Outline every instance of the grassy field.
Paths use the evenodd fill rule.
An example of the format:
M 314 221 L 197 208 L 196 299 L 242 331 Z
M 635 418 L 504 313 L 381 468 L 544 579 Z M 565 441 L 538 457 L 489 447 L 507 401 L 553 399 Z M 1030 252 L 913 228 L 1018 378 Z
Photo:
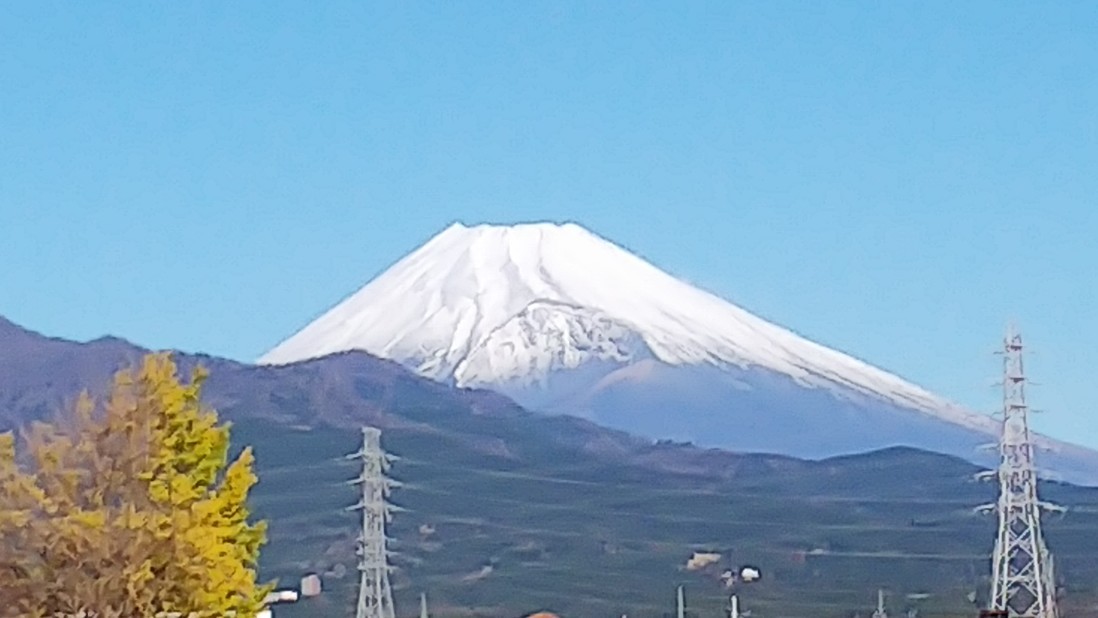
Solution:
M 975 469 L 954 459 L 902 449 L 797 466 L 792 472 L 747 474 L 725 481 L 613 466 L 541 443 L 537 435 L 514 431 L 505 438 L 514 457 L 487 457 L 448 432 L 388 430 L 382 438 L 387 450 L 401 456 L 391 474 L 406 484 L 392 498 L 401 507 L 391 527 L 396 569 L 392 577 L 399 615 L 416 616 L 420 591 L 428 593 L 433 616 L 520 616 L 537 609 L 551 609 L 565 616 L 661 616 L 674 610 L 675 585 L 685 584 L 690 608 L 701 616 L 720 616 L 728 593 L 713 572 L 688 572 L 683 567 L 694 550 L 721 551 L 724 567 L 758 566 L 764 574 L 762 581 L 740 589 L 742 605 L 757 617 L 870 615 L 878 586 L 887 590 L 893 616 L 915 607 L 922 616 L 974 616 L 967 594 L 984 593 L 994 530 L 994 518 L 972 514 L 972 506 L 994 499 L 994 487 L 970 480 Z M 356 514 L 342 509 L 358 500 L 354 488 L 345 482 L 358 474 L 355 462 L 340 459 L 358 448 L 358 433 L 331 429 L 287 430 L 260 423 L 240 423 L 234 430 L 235 442 L 255 444 L 261 481 L 253 496 L 256 515 L 270 520 L 270 543 L 263 552 L 262 572 L 292 588 L 306 571 L 321 572 L 326 590 L 320 599 L 275 607 L 276 617 L 351 617 L 357 580 L 353 556 Z M 1091 510 L 1050 519 L 1046 527 L 1074 616 L 1098 616 L 1098 491 L 1049 485 L 1046 496 Z

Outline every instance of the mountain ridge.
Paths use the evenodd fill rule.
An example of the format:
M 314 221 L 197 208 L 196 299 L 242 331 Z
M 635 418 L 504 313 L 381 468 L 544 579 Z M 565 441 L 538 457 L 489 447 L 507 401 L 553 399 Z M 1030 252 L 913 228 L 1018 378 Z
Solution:
M 344 352 L 283 367 L 253 365 L 209 355 L 170 351 L 183 376 L 200 364 L 210 372 L 204 387 L 208 404 L 221 411 L 227 420 L 258 420 L 284 427 L 322 426 L 355 430 L 367 423 L 383 428 L 416 426 L 430 432 L 429 423 L 446 420 L 431 416 L 436 410 L 457 409 L 467 416 L 514 420 L 535 425 L 563 443 L 578 445 L 587 452 L 615 461 L 636 459 L 654 467 L 667 466 L 692 468 L 707 474 L 721 474 L 722 468 L 734 469 L 738 453 L 656 442 L 598 425 L 578 417 L 541 415 L 526 410 L 505 396 L 486 389 L 457 388 L 415 375 L 398 363 L 359 351 Z M 116 371 L 137 363 L 149 350 L 123 338 L 109 336 L 81 342 L 47 336 L 0 317 L 0 431 L 13 429 L 63 411 L 84 388 L 94 395 L 103 395 Z M 793 460 L 779 455 L 758 454 L 778 460 Z
M 533 410 L 576 415 L 650 438 L 676 437 L 740 451 L 759 450 L 813 458 L 903 444 L 947 452 L 989 466 L 995 459 L 975 449 L 998 438 L 999 423 L 987 415 L 977 414 L 853 356 L 823 346 L 754 315 L 724 299 L 679 280 L 623 248 L 573 222 L 559 224 L 529 223 L 512 226 L 452 224 L 263 355 L 259 364 L 285 364 L 348 349 L 366 350 L 441 382 L 492 389 Z M 1078 480 L 1098 483 L 1098 452 L 1040 435 L 1038 446 L 1054 453 L 1052 469 Z M 673 398 L 660 384 L 677 388 Z M 805 438 L 818 437 L 819 449 Z
M 488 389 L 457 387 L 417 376 L 399 363 L 360 351 L 347 351 L 284 366 L 252 365 L 203 353 L 162 350 L 171 353 L 183 377 L 200 364 L 210 373 L 204 388 L 210 405 L 227 413 L 226 419 L 259 419 L 289 426 L 313 423 L 335 428 L 356 429 L 364 422 L 387 426 L 395 421 L 381 410 L 396 405 L 397 415 L 408 411 L 410 403 L 396 396 L 401 386 L 409 386 L 430 396 L 455 395 L 446 405 L 459 401 L 470 415 L 520 419 L 554 425 L 565 431 L 592 432 L 595 441 L 612 445 L 611 452 L 631 448 L 646 452 L 644 456 L 673 454 L 676 459 L 704 461 L 719 462 L 718 466 L 703 466 L 705 474 L 714 474 L 737 457 L 749 455 L 780 461 L 821 462 L 873 452 L 920 452 L 967 461 L 963 458 L 902 444 L 830 457 L 802 458 L 767 452 L 739 452 L 695 445 L 689 440 L 652 439 L 611 428 L 600 427 L 583 418 L 565 415 L 547 416 L 529 411 L 504 395 Z M 104 335 L 83 342 L 48 335 L 22 326 L 0 315 L 0 432 L 65 411 L 65 406 L 85 388 L 94 396 L 104 393 L 116 371 L 139 363 L 142 356 L 153 351 L 120 336 Z M 330 394 L 361 397 L 367 404 L 349 411 L 350 403 L 337 397 L 316 400 L 313 411 L 334 404 L 335 413 L 303 411 L 295 415 L 278 411 L 280 400 L 290 390 L 316 386 Z M 12 396 L 35 390 L 42 396 L 30 404 L 14 401 Z M 363 375 L 371 375 L 377 382 L 349 384 Z M 235 383 L 241 374 L 249 379 L 245 386 Z M 394 392 L 385 393 L 383 386 L 396 384 Z M 416 415 L 429 414 L 432 406 L 426 406 Z M 11 346 L 12 342 L 23 342 L 23 347 Z M 287 383 L 281 388 L 275 388 L 279 381 Z

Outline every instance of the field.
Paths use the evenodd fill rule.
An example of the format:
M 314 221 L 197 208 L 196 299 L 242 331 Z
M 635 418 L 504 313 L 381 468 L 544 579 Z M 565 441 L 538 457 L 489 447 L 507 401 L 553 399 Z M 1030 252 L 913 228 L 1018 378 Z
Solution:
M 724 480 L 597 464 L 578 454 L 547 447 L 503 422 L 494 432 L 508 435 L 510 450 L 523 456 L 487 457 L 446 432 L 390 430 L 382 437 L 387 450 L 400 456 L 391 473 L 405 484 L 391 498 L 400 507 L 390 528 L 396 569 L 392 577 L 399 615 L 416 615 L 420 592 L 428 593 L 433 616 L 518 616 L 542 608 L 567 616 L 661 616 L 674 610 L 675 585 L 685 584 L 689 607 L 699 615 L 720 616 L 729 592 L 717 578 L 721 570 L 750 564 L 763 570 L 762 581 L 739 587 L 742 608 L 757 616 L 846 616 L 871 613 L 878 587 L 886 589 L 893 616 L 914 608 L 923 616 L 975 615 L 968 594 L 984 595 L 995 519 L 973 513 L 972 506 L 993 500 L 995 487 L 971 480 L 976 469 L 958 460 L 903 448 L 816 463 L 805 462 L 774 469 L 761 458 L 757 470 Z M 327 589 L 320 599 L 275 607 L 277 617 L 340 617 L 352 615 L 356 582 L 353 549 L 357 513 L 342 510 L 356 501 L 355 488 L 345 482 L 357 475 L 356 463 L 341 458 L 359 447 L 357 432 L 328 429 L 288 431 L 260 423 L 237 423 L 235 440 L 256 445 L 261 481 L 254 494 L 256 514 L 270 520 L 270 543 L 263 554 L 262 573 L 292 588 L 304 572 L 320 571 Z M 1098 615 L 1093 606 L 1098 593 L 1098 490 L 1049 485 L 1045 495 L 1085 510 L 1050 519 L 1046 527 L 1060 575 L 1068 582 L 1065 599 L 1077 616 Z M 725 555 L 720 569 L 692 573 L 683 568 L 694 551 L 719 551 Z

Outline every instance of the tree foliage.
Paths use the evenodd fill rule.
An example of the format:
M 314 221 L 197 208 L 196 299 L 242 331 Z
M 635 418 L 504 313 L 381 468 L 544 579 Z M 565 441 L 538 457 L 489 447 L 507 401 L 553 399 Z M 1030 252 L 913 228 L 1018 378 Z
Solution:
M 25 452 L 18 456 L 15 435 L 0 433 L 0 616 L 41 617 L 85 613 L 99 617 L 149 618 L 163 611 L 204 616 L 254 616 L 271 587 L 257 584 L 256 563 L 266 530 L 264 522 L 250 523 L 245 499 L 257 479 L 253 471 L 254 458 L 248 448 L 229 464 L 229 426 L 199 400 L 206 372 L 196 369 L 189 384 L 180 382 L 174 362 L 165 354 L 149 354 L 140 366 L 117 373 L 108 397 L 99 402 L 84 393 L 69 414 L 52 423 L 36 423 L 24 437 Z

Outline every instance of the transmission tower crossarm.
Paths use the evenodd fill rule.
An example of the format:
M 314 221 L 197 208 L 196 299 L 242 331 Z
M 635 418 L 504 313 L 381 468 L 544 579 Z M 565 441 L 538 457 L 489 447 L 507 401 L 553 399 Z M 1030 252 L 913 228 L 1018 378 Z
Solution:
M 1068 508 L 1051 502 L 1043 501 L 1039 501 L 1038 504 L 1041 510 L 1049 512 L 1058 513 L 1066 513 L 1068 510 Z
M 973 508 L 973 512 L 985 514 L 997 511 L 999 507 L 998 503 L 987 503 Z
M 987 470 L 986 471 L 982 471 L 974 475 L 974 479 L 978 481 L 986 481 L 998 478 L 999 470 Z

